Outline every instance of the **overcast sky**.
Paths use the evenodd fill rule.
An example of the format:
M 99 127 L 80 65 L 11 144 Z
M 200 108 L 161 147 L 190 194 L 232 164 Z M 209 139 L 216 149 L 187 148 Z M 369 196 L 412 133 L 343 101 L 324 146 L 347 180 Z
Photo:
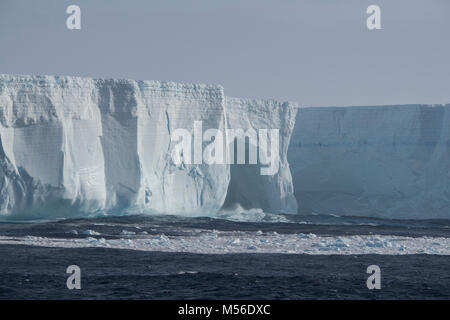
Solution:
M 210 83 L 223 85 L 228 96 L 270 98 L 296 101 L 305 106 L 400 104 L 417 103 L 450 103 L 450 0 L 298 0 L 70 0 L 0 0 L 0 73 L 68 75 Z M 71 4 L 80 5 L 82 12 L 82 30 L 76 31 L 66 29 L 66 7 Z M 371 3 L 381 6 L 382 30 L 369 31 L 366 27 L 366 9 Z

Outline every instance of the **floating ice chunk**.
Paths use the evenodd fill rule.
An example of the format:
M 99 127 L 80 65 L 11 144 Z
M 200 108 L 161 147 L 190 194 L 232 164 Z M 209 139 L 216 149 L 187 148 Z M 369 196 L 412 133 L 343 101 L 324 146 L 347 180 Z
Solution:
M 135 232 L 126 230 L 122 230 L 120 234 L 121 235 L 134 235 L 137 233 Z
M 163 234 L 162 235 L 158 235 L 153 237 L 153 239 L 158 240 L 161 242 L 168 242 L 171 240 L 168 237 Z
M 84 234 L 82 235 L 86 235 L 93 236 L 100 235 L 100 233 L 93 230 L 86 230 L 82 232 Z
M 339 239 L 336 239 L 333 245 L 336 247 L 341 248 L 346 248 L 350 246 L 342 239 L 338 238 Z
M 311 233 L 306 234 L 302 233 L 299 233 L 298 236 L 299 238 L 304 239 L 312 239 L 318 237 L 315 234 Z
M 196 274 L 199 272 L 195 271 L 180 271 L 176 274 L 182 275 L 185 274 Z

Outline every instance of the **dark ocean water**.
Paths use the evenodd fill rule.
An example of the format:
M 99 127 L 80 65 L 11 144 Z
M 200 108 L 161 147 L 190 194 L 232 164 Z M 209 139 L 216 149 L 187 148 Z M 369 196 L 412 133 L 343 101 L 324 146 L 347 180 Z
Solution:
M 44 247 L 16 244 L 0 244 L 0 299 L 450 299 L 450 256 L 423 254 L 397 255 L 373 254 L 348 255 L 330 254 L 325 255 L 254 253 L 202 254 L 186 252 L 165 252 L 130 250 L 110 248 L 78 248 Z M 69 220 L 41 223 L 0 223 L 0 236 L 27 237 L 25 236 L 81 239 L 86 237 L 82 230 L 95 230 L 105 239 L 119 239 L 124 228 L 137 228 L 148 236 L 163 235 L 189 238 L 193 230 L 240 231 L 244 232 L 311 233 L 328 236 L 373 234 L 398 235 L 414 237 L 450 237 L 450 221 L 402 221 L 371 219 L 328 217 L 296 217 L 274 222 L 278 218 L 266 216 L 259 221 L 247 222 L 205 218 L 153 217 L 132 216 L 121 217 Z M 380 266 L 382 271 L 381 290 L 369 290 L 366 286 L 366 267 L 374 264 Z M 81 267 L 81 290 L 68 290 L 66 286 L 66 267 L 75 264 Z M 72 234 L 73 230 L 79 230 L 78 234 Z

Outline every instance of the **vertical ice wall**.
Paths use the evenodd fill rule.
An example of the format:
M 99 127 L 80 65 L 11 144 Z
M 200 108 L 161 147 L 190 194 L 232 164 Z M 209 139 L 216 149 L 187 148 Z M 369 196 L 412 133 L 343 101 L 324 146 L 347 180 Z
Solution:
M 106 193 L 104 184 L 103 155 L 100 141 L 101 131 L 100 113 L 96 103 L 96 95 L 94 81 L 87 79 L 21 76 L 0 76 L 0 114 L 1 154 L 2 170 L 0 174 L 0 209 L 3 214 L 14 214 L 18 219 L 22 216 L 35 217 L 42 215 L 50 217 L 64 211 L 67 215 L 79 211 L 91 212 L 104 207 Z
M 130 80 L 98 80 L 95 87 L 98 91 L 98 105 L 101 115 L 101 123 L 102 133 L 100 138 L 104 157 L 103 169 L 105 173 L 106 204 L 105 208 L 110 208 L 121 210 L 134 206 L 137 202 L 141 184 L 141 169 L 140 158 L 138 152 L 138 111 L 141 98 L 138 92 L 138 88 L 135 82 Z
M 223 128 L 225 121 L 223 88 L 216 86 L 197 85 L 125 80 L 96 80 L 70 77 L 32 76 L 16 76 L 0 75 L 0 213 L 19 219 L 94 214 L 104 210 L 122 212 L 126 211 L 212 215 L 220 208 L 225 198 L 229 180 L 229 168 L 225 165 L 175 165 L 170 156 L 173 145 L 169 139 L 172 128 L 182 128 L 192 131 L 194 121 L 204 120 L 204 128 Z
M 234 164 L 230 165 L 231 178 L 224 206 L 232 208 L 237 204 L 246 209 L 259 208 L 266 212 L 275 213 L 297 213 L 297 202 L 295 198 L 289 164 L 287 160 L 287 153 L 292 131 L 294 127 L 297 104 L 286 102 L 282 103 L 272 100 L 256 100 L 232 98 L 226 97 L 227 112 L 227 127 L 231 129 L 241 129 L 245 131 L 252 129 L 258 133 L 260 129 L 279 129 L 279 153 L 276 158 L 280 162 L 276 164 L 278 169 L 273 175 L 261 175 L 261 158 L 256 165 L 244 165 Z M 236 143 L 231 140 L 226 143 Z
M 175 164 L 172 156 L 176 142 L 171 142 L 171 135 L 174 130 L 181 129 L 190 131 L 192 146 L 194 142 L 194 122 L 202 123 L 202 131 L 197 138 L 202 139 L 203 132 L 209 129 L 223 130 L 226 121 L 223 88 L 219 86 L 199 85 L 143 81 L 138 83 L 140 94 L 142 98 L 142 108 L 139 108 L 138 125 L 138 152 L 141 162 L 141 186 L 138 203 L 161 213 L 192 215 L 202 215 L 213 216 L 221 207 L 225 198 L 230 177 L 229 166 L 222 164 L 207 164 L 203 161 L 195 165 L 192 154 L 191 164 L 183 160 L 182 164 Z M 203 151 L 210 142 L 202 142 Z
M 107 212 L 120 213 L 133 212 L 193 215 L 214 215 L 222 208 L 232 208 L 238 205 L 246 209 L 258 208 L 271 213 L 313 213 L 374 216 L 397 218 L 449 218 L 450 205 L 450 105 L 418 105 L 396 106 L 304 108 L 297 109 L 295 104 L 264 100 L 225 98 L 222 87 L 151 81 L 113 80 L 98 80 L 70 77 L 0 75 L 0 214 L 17 219 L 87 216 Z M 208 129 L 237 129 L 248 130 L 279 129 L 279 145 L 276 170 L 272 176 L 261 173 L 262 164 L 190 164 L 184 157 L 182 163 L 176 163 L 172 156 L 176 144 L 170 138 L 175 129 L 186 129 L 194 141 L 194 125 L 197 121 L 202 124 L 200 140 Z M 213 141 L 200 142 L 203 152 Z
M 300 213 L 312 213 L 375 216 L 395 218 L 448 218 L 450 213 L 450 105 L 406 105 L 401 106 L 347 107 L 307 108 L 299 109 L 295 127 L 288 153 L 288 158 L 293 176 L 295 195 L 298 201 Z

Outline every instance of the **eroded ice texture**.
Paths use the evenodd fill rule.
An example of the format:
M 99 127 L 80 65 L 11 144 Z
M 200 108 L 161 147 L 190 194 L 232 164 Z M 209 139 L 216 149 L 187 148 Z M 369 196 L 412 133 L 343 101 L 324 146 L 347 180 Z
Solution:
M 299 108 L 295 104 L 272 101 L 226 98 L 221 86 L 149 81 L 117 80 L 99 80 L 71 77 L 0 75 L 0 214 L 2 218 L 25 219 L 86 216 L 99 214 L 152 213 L 212 216 L 225 211 L 353 215 L 395 218 L 450 218 L 450 105 L 423 105 L 354 107 Z M 195 121 L 201 121 L 204 132 L 209 129 L 279 129 L 278 170 L 272 175 L 262 175 L 260 169 L 266 165 L 191 164 L 187 162 L 175 163 L 171 156 L 176 144 L 169 139 L 174 130 L 181 128 L 193 133 Z M 203 142 L 204 149 L 212 142 Z
M 178 128 L 192 130 L 194 121 L 202 120 L 204 129 L 224 127 L 224 90 L 219 86 L 197 85 L 150 81 L 114 80 L 98 80 L 70 77 L 34 76 L 15 76 L 1 75 L 0 80 L 0 209 L 1 213 L 15 218 L 70 217 L 80 214 L 85 215 L 107 210 L 121 212 L 156 212 L 174 214 L 212 215 L 220 209 L 225 198 L 229 180 L 229 167 L 225 165 L 175 165 L 170 157 L 173 144 L 170 139 L 171 130 Z
M 275 164 L 264 165 L 264 161 L 258 160 L 256 165 L 240 164 L 231 165 L 231 179 L 224 207 L 232 209 L 238 205 L 245 209 L 260 208 L 265 212 L 278 213 L 297 213 L 297 202 L 295 198 L 289 164 L 287 160 L 287 153 L 297 110 L 297 104 L 288 102 L 282 103 L 272 100 L 256 100 L 232 98 L 226 97 L 228 128 L 245 130 L 252 129 L 258 133 L 262 129 L 279 129 L 278 164 L 275 174 L 267 175 L 261 174 L 261 167 L 267 168 Z M 258 140 L 255 150 L 259 150 L 261 146 Z M 247 146 L 247 153 L 251 152 Z

